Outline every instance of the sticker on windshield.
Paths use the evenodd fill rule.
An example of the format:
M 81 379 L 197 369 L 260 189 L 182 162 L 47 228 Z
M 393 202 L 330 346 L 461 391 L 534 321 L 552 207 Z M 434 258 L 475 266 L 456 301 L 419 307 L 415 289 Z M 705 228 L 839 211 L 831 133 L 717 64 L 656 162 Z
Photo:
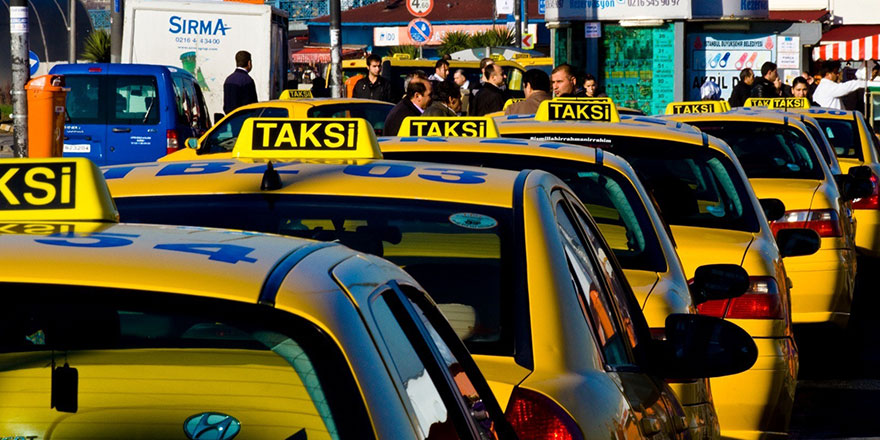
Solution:
M 494 228 L 497 224 L 497 222 L 494 218 L 480 214 L 470 213 L 455 213 L 448 218 L 450 222 L 458 226 L 470 229 L 482 230 Z

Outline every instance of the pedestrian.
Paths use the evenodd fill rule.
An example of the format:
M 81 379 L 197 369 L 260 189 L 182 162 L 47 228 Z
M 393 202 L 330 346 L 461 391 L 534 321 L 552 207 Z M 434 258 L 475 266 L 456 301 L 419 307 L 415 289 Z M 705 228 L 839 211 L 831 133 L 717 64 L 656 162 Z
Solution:
M 480 69 L 479 84 L 473 84 L 471 88 L 471 96 L 474 97 L 480 90 L 485 82 L 485 79 L 483 74 L 485 67 L 491 64 L 494 64 L 494 59 L 486 57 L 481 59 L 480 64 Z
M 774 85 L 776 89 L 778 97 L 791 97 L 793 96 L 791 92 L 791 87 L 783 82 L 781 78 L 777 76 L 776 80 L 774 81 Z
M 387 136 L 396 136 L 404 119 L 409 116 L 421 116 L 425 109 L 430 105 L 431 99 L 431 82 L 424 78 L 413 77 L 411 81 L 408 83 L 405 96 L 389 113 L 385 120 L 383 134 Z
M 721 88 L 711 78 L 707 78 L 705 82 L 701 85 L 701 100 L 706 101 L 713 101 L 721 99 Z
M 471 95 L 471 89 L 469 80 L 467 78 L 463 69 L 456 69 L 453 75 L 453 81 L 460 88 L 461 102 L 461 114 L 468 114 L 469 102 Z
M 422 114 L 422 116 L 451 117 L 458 116 L 461 109 L 461 95 L 459 87 L 456 84 L 448 82 L 432 82 L 432 88 L 431 103 Z
M 880 86 L 880 82 L 872 81 L 853 80 L 842 83 L 838 82 L 840 78 L 840 62 L 830 62 L 823 65 L 819 72 L 822 77 L 813 94 L 813 100 L 821 106 L 830 108 L 843 109 L 843 105 L 841 99 L 850 93 L 867 87 L 876 87 Z
M 484 82 L 479 93 L 472 99 L 470 104 L 469 115 L 474 116 L 482 116 L 491 113 L 501 111 L 507 99 L 506 93 L 500 88 L 504 83 L 504 76 L 502 68 L 496 64 L 493 63 L 486 66 L 483 72 Z
M 607 95 L 598 91 L 598 84 L 596 79 L 593 75 L 589 73 L 585 75 L 584 83 L 584 95 L 587 97 L 606 97 Z
M 432 81 L 442 82 L 446 81 L 448 75 L 449 69 L 449 62 L 444 59 L 439 59 L 435 64 L 435 71 L 428 79 Z
M 378 55 L 372 54 L 367 57 L 366 63 L 368 70 L 367 76 L 361 79 L 355 84 L 352 96 L 355 98 L 372 99 L 393 103 L 391 85 L 387 79 L 381 76 L 382 61 Z
M 505 115 L 518 114 L 535 114 L 541 102 L 551 99 L 550 90 L 550 78 L 544 71 L 537 69 L 532 69 L 525 72 L 523 76 L 523 88 L 525 100 L 510 105 L 504 112 Z
M 775 63 L 767 61 L 763 64 L 761 68 L 762 77 L 756 78 L 752 86 L 751 97 L 758 97 L 769 98 L 778 97 L 776 85 L 775 87 L 774 82 L 778 77 L 777 66 Z
M 311 91 L 313 97 L 330 97 L 331 93 L 330 88 L 327 87 L 327 83 L 325 79 L 315 72 L 312 75 L 312 84 Z
M 791 89 L 792 97 L 799 98 L 807 98 L 809 101 L 811 106 L 818 106 L 811 98 L 809 95 L 809 83 L 807 79 L 801 76 L 793 78 Z
M 739 81 L 733 88 L 728 101 L 731 107 L 739 107 L 743 106 L 745 102 L 751 95 L 751 90 L 755 79 L 755 75 L 751 68 L 743 68 L 739 74 Z
M 561 64 L 551 71 L 551 83 L 555 97 L 585 97 L 584 91 L 578 91 L 577 88 L 576 78 L 573 67 L 568 64 Z
M 226 78 L 223 89 L 224 93 L 224 99 L 223 110 L 227 115 L 240 106 L 258 102 L 258 98 L 254 81 L 248 74 L 252 69 L 252 61 L 250 53 L 242 50 L 237 52 L 235 56 L 236 67 L 235 71 Z

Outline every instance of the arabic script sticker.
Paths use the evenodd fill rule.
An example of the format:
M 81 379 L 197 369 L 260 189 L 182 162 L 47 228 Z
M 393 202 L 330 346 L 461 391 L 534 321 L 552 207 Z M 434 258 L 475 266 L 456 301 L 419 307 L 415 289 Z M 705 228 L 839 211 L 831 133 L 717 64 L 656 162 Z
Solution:
M 494 228 L 497 224 L 497 222 L 494 218 L 480 214 L 470 213 L 455 213 L 448 218 L 450 222 L 458 226 L 470 229 L 482 230 Z

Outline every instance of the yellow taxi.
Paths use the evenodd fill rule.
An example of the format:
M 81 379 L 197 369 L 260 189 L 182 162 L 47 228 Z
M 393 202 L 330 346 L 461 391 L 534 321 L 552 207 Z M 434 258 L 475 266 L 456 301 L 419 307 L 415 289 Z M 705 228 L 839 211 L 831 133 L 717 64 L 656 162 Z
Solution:
M 741 110 L 735 112 L 673 115 L 668 118 L 695 126 L 704 132 L 724 140 L 736 154 L 756 194 L 762 198 L 778 198 L 785 204 L 785 214 L 776 219 L 768 219 L 774 232 L 789 228 L 811 228 L 822 237 L 820 250 L 816 254 L 787 259 L 785 263 L 788 274 L 792 281 L 792 322 L 797 323 L 833 322 L 844 326 L 849 318 L 855 278 L 856 258 L 846 203 L 826 162 L 805 125 L 796 118 L 783 113 Z
M 880 145 L 875 134 L 860 112 L 812 107 L 814 108 L 789 110 L 805 114 L 817 120 L 826 136 L 833 147 L 843 171 L 848 172 L 856 167 L 855 175 L 864 175 L 870 179 L 872 187 L 871 194 L 853 201 L 853 206 L 857 223 L 855 238 L 857 251 L 861 254 L 875 257 L 880 256 Z
M 380 148 L 386 158 L 450 163 L 510 169 L 538 168 L 560 177 L 585 205 L 618 260 L 650 327 L 662 331 L 666 317 L 673 313 L 696 313 L 696 305 L 713 299 L 724 299 L 742 294 L 749 287 L 748 276 L 739 265 L 705 265 L 696 269 L 696 281 L 689 286 L 668 230 L 646 190 L 629 164 L 621 158 L 602 150 L 552 142 L 525 141 L 517 139 L 467 138 L 469 131 L 459 128 L 460 137 L 379 137 Z M 692 438 L 718 438 L 720 430 L 706 379 L 677 382 L 670 384 L 686 412 Z M 422 132 L 443 132 L 446 136 L 460 126 L 459 118 L 407 118 L 400 131 L 406 131 L 411 124 L 421 127 L 426 123 L 435 128 L 423 128 Z M 718 282 L 724 285 L 737 276 L 741 279 L 740 290 L 732 291 L 709 288 Z
M 118 214 L 100 171 L 87 159 L 0 160 L 3 185 L 0 194 L 0 257 L 4 265 L 0 314 L 0 384 L 5 404 L 0 405 L 0 432 L 7 438 L 188 438 L 192 439 L 273 438 L 343 439 L 382 438 L 423 439 L 431 436 L 476 439 L 516 438 L 497 401 L 463 344 L 422 287 L 399 267 L 373 255 L 356 252 L 341 245 L 259 233 L 194 227 L 117 224 Z
M 128 221 L 230 227 L 338 242 L 390 260 L 401 266 L 427 289 L 470 349 L 517 432 L 523 438 L 647 438 L 655 436 L 682 438 L 688 428 L 682 408 L 661 378 L 686 379 L 733 374 L 750 367 L 758 355 L 751 339 L 738 327 L 718 319 L 696 315 L 672 314 L 665 321 L 666 341 L 653 340 L 638 303 L 614 257 L 582 203 L 561 180 L 543 171 L 514 171 L 432 163 L 384 160 L 366 121 L 355 119 L 253 119 L 246 121 L 231 159 L 137 164 L 103 169 L 123 218 Z
M 556 100 L 543 102 L 534 118 L 495 118 L 503 137 L 562 142 L 602 149 L 620 156 L 632 165 L 659 205 L 660 213 L 668 224 L 687 278 L 694 278 L 697 267 L 706 264 L 737 264 L 748 272 L 751 283 L 748 293 L 736 298 L 706 302 L 698 305 L 699 313 L 726 318 L 747 330 L 758 346 L 759 362 L 745 373 L 709 380 L 723 437 L 753 438 L 786 432 L 792 411 L 798 365 L 798 357 L 791 330 L 789 289 L 782 258 L 813 253 L 819 248 L 816 232 L 807 230 L 787 231 L 796 235 L 774 239 L 763 210 L 732 150 L 723 142 L 684 124 L 647 117 L 626 117 L 616 114 L 613 103 L 594 100 Z M 781 202 L 766 201 L 768 209 L 782 213 Z M 791 246 L 801 239 L 811 242 L 811 247 Z
M 163 161 L 192 160 L 207 154 L 227 153 L 217 157 L 229 156 L 235 144 L 243 123 L 246 119 L 255 117 L 272 118 L 333 118 L 354 117 L 366 119 L 377 134 L 382 134 L 385 120 L 393 105 L 384 101 L 352 98 L 335 98 L 285 99 L 260 102 L 241 106 L 222 118 L 198 139 L 190 138 L 185 141 L 186 148 L 176 151 L 158 160 Z

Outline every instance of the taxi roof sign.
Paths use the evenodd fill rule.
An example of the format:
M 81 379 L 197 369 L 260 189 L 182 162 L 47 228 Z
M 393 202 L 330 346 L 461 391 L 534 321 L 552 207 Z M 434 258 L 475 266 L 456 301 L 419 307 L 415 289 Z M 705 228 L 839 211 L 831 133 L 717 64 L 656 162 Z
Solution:
M 786 98 L 750 98 L 745 101 L 744 107 L 764 107 L 772 109 L 788 109 L 793 108 L 797 109 L 801 108 L 805 109 L 810 108 L 810 104 L 808 98 L 802 98 L 788 97 Z
M 727 101 L 715 100 L 709 101 L 693 101 L 671 102 L 666 106 L 665 114 L 683 114 L 706 113 L 718 113 L 725 112 L 730 110 L 730 106 Z
M 95 164 L 86 158 L 47 158 L 43 159 L 0 159 L 0 223 L 29 221 L 50 222 L 72 221 L 93 222 L 118 222 L 119 215 L 102 174 Z
M 279 100 L 286 100 L 307 99 L 314 98 L 311 90 L 290 89 L 286 89 L 279 95 Z
M 525 98 L 513 98 L 506 100 L 503 106 L 503 110 L 505 110 L 510 106 L 515 103 L 520 102 L 525 100 Z
M 572 120 L 602 122 L 620 122 L 620 118 L 616 106 L 611 98 L 554 98 L 554 99 L 543 101 L 539 106 L 535 116 L 535 120 L 540 121 L 563 120 Z
M 405 137 L 411 136 L 424 137 L 430 136 L 451 137 L 483 137 L 496 138 L 500 136 L 496 122 L 490 117 L 482 116 L 480 117 L 409 117 L 405 118 L 398 132 L 398 136 Z
M 303 118 L 299 119 L 279 118 L 250 118 L 245 120 L 232 152 L 234 157 L 276 159 L 373 159 L 382 158 L 373 128 L 364 118 Z

